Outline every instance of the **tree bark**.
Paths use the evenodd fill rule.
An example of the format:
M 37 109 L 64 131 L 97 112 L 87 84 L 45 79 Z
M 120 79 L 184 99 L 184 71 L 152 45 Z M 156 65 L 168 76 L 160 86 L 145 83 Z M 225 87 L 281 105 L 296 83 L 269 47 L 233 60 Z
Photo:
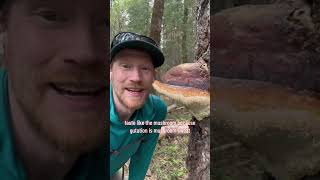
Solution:
M 194 118 L 193 117 L 193 121 L 195 121 L 195 125 L 191 126 L 188 148 L 187 166 L 189 174 L 188 175 L 188 179 L 193 180 L 209 180 L 210 178 L 210 118 L 205 118 L 204 120 L 200 121 L 199 121 Z
M 187 51 L 188 53 L 187 48 L 187 25 L 189 12 L 188 11 L 188 7 L 189 9 L 188 4 L 189 6 L 188 2 L 190 1 L 186 0 L 184 2 L 184 10 L 183 21 L 182 38 L 182 45 L 181 43 L 182 49 L 182 62 L 180 63 L 187 63 Z
M 164 5 L 164 0 L 154 0 L 154 4 L 152 16 L 151 22 L 150 33 L 150 37 L 154 39 L 158 44 L 160 44 L 161 38 L 161 28 L 163 15 Z
M 195 180 L 210 180 L 210 118 L 206 118 L 200 121 L 193 118 L 193 121 L 195 121 L 195 125 L 190 127 L 191 128 L 191 132 L 189 140 L 188 149 L 187 166 L 189 174 L 188 175 L 188 179 Z M 209 19 L 210 15 L 209 0 L 198 0 L 197 5 L 197 33 L 196 56 L 196 62 L 205 63 L 208 67 L 210 66 L 209 61 L 209 54 L 210 50 L 209 41 Z
M 209 53 L 210 50 L 209 45 L 210 38 L 209 37 L 209 29 L 210 21 L 209 23 L 210 15 L 209 0 L 198 0 L 197 11 L 197 34 L 196 43 L 197 41 L 196 48 L 196 55 L 195 57 L 196 61 L 201 62 L 205 62 L 208 66 L 209 67 L 210 54 Z

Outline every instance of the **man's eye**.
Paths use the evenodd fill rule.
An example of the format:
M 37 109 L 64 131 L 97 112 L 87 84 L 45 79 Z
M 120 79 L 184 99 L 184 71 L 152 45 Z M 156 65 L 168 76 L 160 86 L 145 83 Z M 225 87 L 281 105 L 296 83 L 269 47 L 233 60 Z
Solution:
M 131 67 L 129 65 L 125 65 L 125 64 L 121 66 L 125 69 L 129 69 Z
M 67 21 L 67 18 L 64 16 L 59 14 L 55 11 L 51 10 L 40 10 L 35 13 L 35 14 L 44 20 L 50 22 L 63 22 Z
M 142 70 L 146 71 L 150 71 L 151 69 L 151 67 L 142 67 Z

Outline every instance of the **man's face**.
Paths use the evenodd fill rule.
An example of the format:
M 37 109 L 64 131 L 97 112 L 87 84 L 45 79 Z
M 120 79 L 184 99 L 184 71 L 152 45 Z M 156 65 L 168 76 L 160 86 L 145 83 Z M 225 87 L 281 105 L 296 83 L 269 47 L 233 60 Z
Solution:
M 111 67 L 111 73 L 110 75 L 113 88 L 114 100 L 114 104 L 123 106 L 131 111 L 141 108 L 145 102 L 151 90 L 155 75 L 155 70 L 150 55 L 142 51 L 130 49 L 124 49 L 117 54 L 114 58 Z
M 31 122 L 32 126 L 43 136 L 63 150 L 79 151 L 88 151 L 97 145 L 106 135 L 104 127 L 107 114 L 107 63 L 108 33 L 109 29 L 106 25 L 107 6 L 105 0 L 79 0 L 75 2 L 62 0 L 15 0 L 11 6 L 7 15 L 5 34 L 5 58 L 4 66 L 8 72 L 9 92 L 10 99 L 16 102 L 18 111 L 23 113 L 25 119 Z M 13 113 L 17 110 L 13 109 Z

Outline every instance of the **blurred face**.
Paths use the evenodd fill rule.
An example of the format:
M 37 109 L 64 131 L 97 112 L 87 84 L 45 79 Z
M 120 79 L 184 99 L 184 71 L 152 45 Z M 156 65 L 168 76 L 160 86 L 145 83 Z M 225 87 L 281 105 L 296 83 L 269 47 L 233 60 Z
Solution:
M 141 108 L 145 102 L 151 90 L 155 75 L 155 70 L 150 55 L 142 51 L 135 50 L 129 49 L 124 49 L 117 54 L 114 58 L 111 67 L 111 73 L 110 75 L 113 88 L 113 94 L 114 102 L 116 106 L 123 106 L 131 111 Z
M 60 0 L 16 0 L 12 4 L 7 15 L 5 34 L 5 60 L 4 65 L 8 73 L 10 103 L 16 102 L 17 106 L 11 110 L 12 114 L 19 110 L 23 114 L 23 118 L 30 122 L 36 131 L 63 150 L 79 151 L 87 151 L 93 148 L 105 138 L 104 125 L 107 114 L 107 71 L 106 61 L 107 41 L 109 28 L 105 24 L 107 8 L 105 0 L 79 0 L 75 2 Z

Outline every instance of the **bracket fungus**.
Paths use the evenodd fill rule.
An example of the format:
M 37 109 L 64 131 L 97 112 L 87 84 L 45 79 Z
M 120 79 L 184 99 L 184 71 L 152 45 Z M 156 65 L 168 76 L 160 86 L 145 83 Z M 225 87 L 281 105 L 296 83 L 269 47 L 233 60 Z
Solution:
M 299 179 L 306 175 L 312 175 L 318 173 L 320 169 L 319 165 L 320 161 L 320 140 L 320 109 L 319 111 L 320 102 L 319 98 L 313 93 L 305 91 L 299 91 L 270 83 L 251 80 L 230 79 L 222 78 L 212 78 L 212 83 L 214 84 L 215 100 L 214 104 L 216 108 L 214 121 L 212 122 L 215 127 L 234 136 L 246 146 L 259 154 L 264 167 L 266 171 L 271 173 L 276 179 L 291 180 Z
M 319 71 L 320 67 L 319 54 L 316 50 L 319 45 L 319 33 L 313 30 L 312 14 L 308 5 L 300 5 L 296 7 L 286 3 L 278 3 L 265 5 L 247 5 L 223 10 L 210 18 L 215 28 L 215 35 L 213 39 L 215 43 L 214 65 L 211 69 L 215 76 L 222 78 L 211 78 L 211 84 L 214 84 L 214 101 L 215 111 L 212 126 L 219 130 L 223 136 L 216 131 L 213 137 L 222 137 L 231 139 L 244 145 L 247 151 L 258 153 L 259 163 L 255 163 L 275 179 L 286 180 L 300 180 L 307 176 L 320 174 L 320 100 L 319 96 L 320 88 L 320 80 Z M 223 163 L 216 162 L 217 168 L 230 169 L 229 173 L 238 179 L 264 179 L 248 177 L 248 174 L 256 174 L 256 170 L 252 168 L 249 173 L 244 173 L 248 168 L 243 165 L 233 169 L 232 164 L 238 163 L 224 163 L 228 157 L 224 155 Z M 232 154 L 232 160 L 236 156 L 243 152 L 237 151 Z M 251 160 L 248 166 L 253 167 Z M 223 143 L 219 138 L 219 146 Z M 238 177 L 242 173 L 244 178 Z
M 162 75 L 161 81 L 156 80 L 153 84 L 154 89 L 159 93 L 165 96 L 186 107 L 196 119 L 200 121 L 204 119 L 205 117 L 209 117 L 210 113 L 210 103 L 209 82 L 209 78 L 208 71 L 204 64 L 198 63 L 185 63 L 174 67 L 167 71 L 163 77 Z
M 214 28 L 214 65 L 211 69 L 214 76 L 229 78 L 236 78 L 266 81 L 292 87 L 298 89 L 307 89 L 313 91 L 320 91 L 320 84 L 319 67 L 320 69 L 319 53 L 315 53 L 314 48 L 306 48 L 307 44 L 312 43 L 305 39 L 311 38 L 317 40 L 319 46 L 320 41 L 313 35 L 311 30 L 305 26 L 303 22 L 308 22 L 310 18 L 309 10 L 304 6 L 297 8 L 284 3 L 279 4 L 261 5 L 246 5 L 228 9 L 220 12 L 211 17 L 212 25 Z

